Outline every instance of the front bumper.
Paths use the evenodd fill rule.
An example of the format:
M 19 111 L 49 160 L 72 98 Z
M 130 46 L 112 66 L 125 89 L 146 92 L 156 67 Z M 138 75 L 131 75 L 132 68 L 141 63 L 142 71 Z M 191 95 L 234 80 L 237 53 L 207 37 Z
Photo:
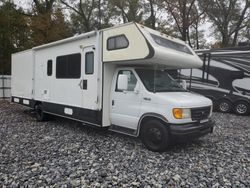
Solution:
M 215 123 L 211 120 L 207 120 L 209 121 L 203 123 L 197 122 L 185 124 L 178 125 L 176 124 L 172 124 L 168 127 L 170 127 L 170 132 L 172 139 L 178 141 L 189 140 L 197 138 L 213 132 L 214 124 Z

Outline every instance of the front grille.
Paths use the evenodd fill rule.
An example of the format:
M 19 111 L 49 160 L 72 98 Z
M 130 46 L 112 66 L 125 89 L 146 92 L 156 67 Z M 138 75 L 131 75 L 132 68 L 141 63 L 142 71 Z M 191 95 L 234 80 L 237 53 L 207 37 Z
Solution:
M 208 119 L 208 118 L 210 114 L 211 107 L 209 106 L 207 107 L 195 108 L 191 109 L 191 117 L 193 121 L 197 120 L 201 120 Z

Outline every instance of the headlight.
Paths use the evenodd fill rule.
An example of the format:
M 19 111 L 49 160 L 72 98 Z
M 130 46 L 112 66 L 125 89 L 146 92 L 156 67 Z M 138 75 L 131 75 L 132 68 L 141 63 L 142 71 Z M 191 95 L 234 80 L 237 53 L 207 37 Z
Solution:
M 180 108 L 174 108 L 173 111 L 173 116 L 177 119 L 184 119 L 191 118 L 191 111 L 190 109 Z

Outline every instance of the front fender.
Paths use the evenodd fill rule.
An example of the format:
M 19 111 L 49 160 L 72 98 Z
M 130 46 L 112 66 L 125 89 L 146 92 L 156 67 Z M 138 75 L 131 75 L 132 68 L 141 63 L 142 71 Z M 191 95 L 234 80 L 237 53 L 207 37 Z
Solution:
M 155 113 L 147 113 L 143 114 L 139 120 L 137 128 L 137 135 L 135 136 L 139 136 L 140 132 L 141 125 L 144 119 L 145 121 L 145 118 L 151 118 L 158 119 L 166 123 L 166 125 L 169 121 L 162 115 Z

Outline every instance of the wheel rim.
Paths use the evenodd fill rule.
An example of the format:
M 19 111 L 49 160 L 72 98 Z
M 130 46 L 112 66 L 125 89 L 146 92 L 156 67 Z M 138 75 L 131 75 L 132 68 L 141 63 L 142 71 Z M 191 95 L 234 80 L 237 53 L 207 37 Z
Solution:
M 222 112 L 226 112 L 229 111 L 230 107 L 228 103 L 227 102 L 223 102 L 221 103 L 220 103 L 219 107 Z
M 236 111 L 240 114 L 245 114 L 247 111 L 248 110 L 246 105 L 241 103 L 242 104 L 238 104 L 236 107 Z
M 162 135 L 160 130 L 156 128 L 152 128 L 148 130 L 148 139 L 150 143 L 156 145 L 162 142 Z

